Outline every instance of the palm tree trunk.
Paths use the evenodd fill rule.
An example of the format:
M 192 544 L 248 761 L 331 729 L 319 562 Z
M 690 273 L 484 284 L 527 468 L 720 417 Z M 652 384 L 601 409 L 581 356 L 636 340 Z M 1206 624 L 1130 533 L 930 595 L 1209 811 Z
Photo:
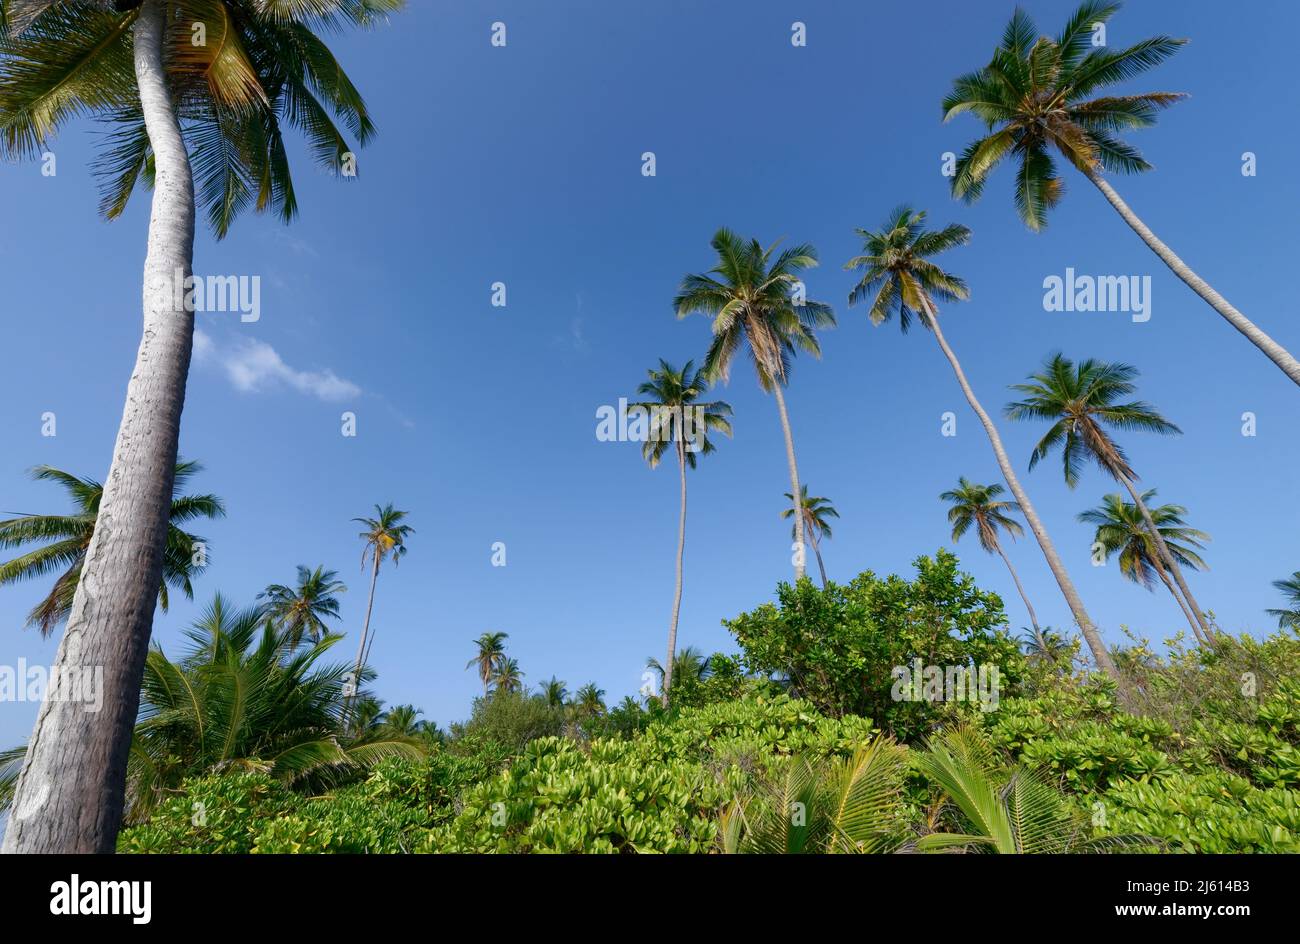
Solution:
M 1149 229 L 1110 185 L 1098 169 L 1084 172 L 1125 221 L 1173 272 L 1235 328 L 1249 339 L 1295 383 L 1300 386 L 1300 362 L 1279 344 L 1247 318 L 1193 271 L 1165 244 Z
M 9 853 L 113 853 L 123 813 L 127 763 L 162 570 L 181 417 L 193 339 L 193 314 L 175 306 L 175 275 L 191 274 L 195 207 L 191 168 L 163 69 L 164 12 L 160 0 L 144 0 L 133 28 L 134 64 L 143 115 L 156 169 L 143 282 L 143 332 L 97 520 L 53 671 L 68 678 L 102 675 L 102 710 L 92 712 L 81 702 L 47 698 L 41 706 L 18 783 L 2 851 Z
M 680 476 L 680 501 L 679 534 L 676 562 L 676 584 L 668 637 L 667 660 L 664 667 L 663 689 L 661 699 L 664 708 L 668 708 L 675 653 L 675 649 L 683 585 L 683 569 L 684 547 L 687 501 L 687 484 L 684 445 L 680 437 L 677 442 Z
M 353 674 L 353 693 L 345 703 L 343 721 L 346 725 L 349 708 L 352 702 L 359 694 L 362 670 L 367 639 L 369 634 L 369 628 L 380 560 L 377 551 L 373 555 L 372 578 L 370 583 L 367 607 Z
M 1046 643 L 1039 626 L 1035 612 L 1012 564 L 999 543 L 994 546 L 1006 565 L 1012 577 L 1016 587 L 1027 609 L 1036 641 L 1041 651 L 1046 652 Z
M 805 576 L 805 533 L 802 504 L 800 498 L 801 492 L 790 424 L 779 379 L 772 382 L 783 431 L 794 500 L 796 538 L 795 578 L 796 582 Z
M 828 583 L 823 561 L 820 551 L 819 540 L 816 527 L 807 522 L 807 529 L 815 554 L 818 564 L 823 589 L 825 589 Z
M 1209 644 L 1214 636 L 1204 615 L 1183 578 L 1181 570 L 1159 530 L 1150 512 L 1129 477 L 1121 472 L 1116 472 L 1117 476 L 1132 497 L 1143 518 L 1148 530 L 1152 534 L 1158 557 L 1174 579 L 1201 629 L 1203 635 L 1197 637 L 1205 644 Z
M 1194 615 L 1172 581 L 1159 559 L 1155 558 L 1150 561 L 1162 581 L 1180 607 L 1192 630 L 1194 637 L 1200 642 L 1205 644 L 1200 628 L 1195 619 Z
M 1119 675 L 1110 655 L 1085 609 L 1083 603 L 1037 513 L 1015 474 L 995 426 L 975 395 L 956 356 L 947 343 L 938 322 L 937 313 L 926 303 L 931 328 L 942 351 L 949 362 L 968 402 L 980 420 L 989 438 L 999 466 L 1037 540 L 1100 670 L 1119 681 Z

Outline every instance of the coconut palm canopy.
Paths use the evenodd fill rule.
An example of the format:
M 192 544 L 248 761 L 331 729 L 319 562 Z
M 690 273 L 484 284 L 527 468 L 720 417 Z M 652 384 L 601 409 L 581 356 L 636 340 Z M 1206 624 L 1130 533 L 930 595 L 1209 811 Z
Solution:
M 1095 541 L 1100 544 L 1107 558 L 1117 553 L 1121 573 L 1127 578 L 1152 590 L 1158 575 L 1155 559 L 1157 552 L 1144 519 L 1136 505 L 1125 501 L 1119 494 L 1107 494 L 1099 507 L 1078 514 L 1079 521 L 1096 526 Z M 1186 509 L 1180 505 L 1166 504 L 1148 508 L 1167 546 L 1179 564 L 1198 570 L 1209 569 L 1198 553 L 1210 537 L 1204 532 L 1187 526 L 1185 521 Z M 1142 500 L 1147 503 L 1156 493 L 1155 488 L 1142 493 Z

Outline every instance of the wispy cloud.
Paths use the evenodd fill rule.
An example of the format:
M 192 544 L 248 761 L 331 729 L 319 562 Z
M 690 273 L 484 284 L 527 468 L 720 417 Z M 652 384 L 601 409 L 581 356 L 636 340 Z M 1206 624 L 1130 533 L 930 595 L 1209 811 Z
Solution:
M 259 340 L 245 338 L 228 345 L 220 345 L 207 333 L 196 329 L 194 337 L 194 355 L 196 360 L 213 364 L 223 371 L 232 385 L 242 393 L 253 393 L 286 387 L 327 402 L 339 402 L 355 398 L 363 392 L 360 387 L 329 370 L 300 370 L 288 365 L 270 344 Z

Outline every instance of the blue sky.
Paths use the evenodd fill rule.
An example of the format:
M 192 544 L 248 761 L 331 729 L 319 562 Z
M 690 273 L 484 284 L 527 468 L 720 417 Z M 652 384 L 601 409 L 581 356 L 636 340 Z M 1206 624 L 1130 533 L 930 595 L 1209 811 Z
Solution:
M 972 227 L 974 242 L 945 260 L 971 283 L 972 301 L 944 310 L 945 331 L 990 410 L 1051 351 L 1132 362 L 1142 370 L 1141 393 L 1185 430 L 1180 438 L 1129 435 L 1123 440 L 1145 485 L 1190 509 L 1190 523 L 1214 535 L 1193 590 L 1230 631 L 1267 631 L 1272 580 L 1297 570 L 1297 389 L 1166 270 L 1076 172 L 1046 232 L 1033 236 L 1015 219 L 1006 167 L 972 208 L 951 201 L 940 160 L 979 132 L 973 118 L 941 124 L 938 104 L 955 76 L 985 62 L 1012 8 L 1010 3 L 757 2 L 416 4 L 386 28 L 332 42 L 370 103 L 381 133 L 361 157 L 359 180 L 344 184 L 318 173 L 300 147 L 296 172 L 302 217 L 290 227 L 248 216 L 223 243 L 199 237 L 196 272 L 261 276 L 261 321 L 200 315 L 210 348 L 191 373 L 181 450 L 208 466 L 194 487 L 224 496 L 230 517 L 202 527 L 213 557 L 195 600 L 157 618 L 154 637 L 175 653 L 182 629 L 217 589 L 243 603 L 302 564 L 335 567 L 347 582 L 340 658 L 350 656 L 366 600 L 355 517 L 388 500 L 411 512 L 410 555 L 379 578 L 372 660 L 388 703 L 413 702 L 440 724 L 465 717 L 479 682 L 464 667 L 478 633 L 504 630 L 530 684 L 556 674 L 573 688 L 594 679 L 613 701 L 639 687 L 646 655 L 661 655 L 671 599 L 678 493 L 674 468 L 646 469 L 635 445 L 596 441 L 596 409 L 631 394 L 655 360 L 700 357 L 710 337 L 705 319 L 674 320 L 670 302 L 681 275 L 708 269 L 714 229 L 813 242 L 824 263 L 807 278 L 810 296 L 833 303 L 841 325 L 823 336 L 823 360 L 799 359 L 787 394 L 801 470 L 813 493 L 830 496 L 843 516 L 824 552 L 832 579 L 909 570 L 912 558 L 951 544 L 939 495 L 960 476 L 997 480 L 989 445 L 929 334 L 874 327 L 846 303 L 857 226 L 875 227 L 901 201 Z M 1291 3 L 1253 3 L 1249 15 L 1209 5 L 1141 2 L 1119 13 L 1108 29 L 1112 46 L 1164 31 L 1193 41 L 1140 87 L 1192 93 L 1135 141 L 1157 170 L 1114 183 L 1139 214 L 1232 302 L 1294 352 L 1300 341 L 1286 280 L 1258 276 L 1294 268 L 1290 217 L 1300 186 L 1289 166 L 1300 143 L 1293 123 L 1276 119 L 1297 104 L 1289 46 L 1300 19 Z M 25 476 L 38 463 L 104 476 L 136 347 L 147 200 L 110 225 L 97 218 L 92 159 L 100 132 L 73 127 L 54 142 L 58 176 L 42 177 L 38 164 L 0 166 L 5 205 L 7 395 L 0 399 L 0 512 L 64 512 L 60 493 Z M 716 393 L 735 407 L 735 434 L 691 476 L 681 645 L 732 649 L 720 621 L 764 602 L 789 574 L 788 525 L 779 518 L 788 481 L 775 406 L 744 369 Z M 1072 493 L 1053 462 L 1022 478 L 1107 640 L 1120 640 L 1122 625 L 1161 638 L 1183 623 L 1173 602 L 1089 564 L 1090 533 L 1074 517 L 1116 486 L 1091 469 Z M 1153 318 L 1137 325 L 1125 314 L 1044 312 L 1042 279 L 1065 271 L 1153 277 Z M 0 589 L 0 664 L 51 662 L 57 644 L 21 627 L 46 583 Z M 1067 626 L 1070 615 L 1032 539 L 1009 548 L 1044 623 Z M 968 540 L 957 547 L 965 569 L 1003 596 L 1014 627 L 1027 623 L 1003 565 Z M 0 745 L 26 739 L 36 706 L 0 704 Z M 1000 422 L 1019 469 L 1042 428 Z M 1028 3 L 1043 32 L 1056 33 L 1071 5 Z M 807 23 L 807 47 L 791 47 L 791 22 Z M 358 436 L 340 435 L 342 411 L 357 413 Z M 495 20 L 507 23 L 507 47 L 488 44 Z M 957 413 L 958 436 L 940 436 L 942 413 Z M 507 307 L 489 305 L 494 281 L 507 283 Z M 58 436 L 41 437 L 43 412 L 58 414 Z M 1258 176 L 1240 174 L 1242 152 L 1256 152 Z M 1258 415 L 1258 436 L 1240 435 L 1244 411 Z M 490 566 L 494 541 L 506 542 L 507 567 Z M 641 176 L 642 152 L 656 152 L 657 176 Z

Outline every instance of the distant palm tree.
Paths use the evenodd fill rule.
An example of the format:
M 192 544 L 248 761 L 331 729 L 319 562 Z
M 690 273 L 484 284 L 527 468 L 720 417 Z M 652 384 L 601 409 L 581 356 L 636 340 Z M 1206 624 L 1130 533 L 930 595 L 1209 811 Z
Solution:
M 656 676 L 662 686 L 666 684 L 665 679 L 668 675 L 681 681 L 689 680 L 702 681 L 708 677 L 711 671 L 710 663 L 711 659 L 695 646 L 688 646 L 675 655 L 670 674 L 666 673 L 663 665 L 658 659 L 651 657 L 647 659 L 646 668 Z
M 1071 489 L 1077 485 L 1083 463 L 1092 460 L 1127 489 L 1153 537 L 1157 556 L 1172 576 L 1195 619 L 1197 640 L 1208 645 L 1215 635 L 1185 581 L 1180 568 L 1134 484 L 1138 478 L 1121 447 L 1111 437 L 1105 427 L 1112 426 L 1122 430 L 1148 431 L 1166 435 L 1180 433 L 1179 428 L 1160 415 L 1151 405 L 1141 401 L 1117 402 L 1135 392 L 1138 370 L 1130 365 L 1086 359 L 1076 365 L 1059 353 L 1050 356 L 1041 372 L 1031 375 L 1028 382 L 1011 386 L 1026 398 L 1006 405 L 1006 415 L 1014 420 L 1035 419 L 1052 421 L 1052 426 L 1035 447 L 1029 465 L 1031 470 L 1057 446 L 1062 448 L 1064 479 Z
M 731 407 L 723 401 L 704 402 L 699 399 L 708 387 L 702 371 L 695 371 L 691 360 L 679 371 L 661 358 L 658 368 L 648 370 L 649 379 L 639 386 L 638 396 L 649 398 L 629 406 L 650 411 L 650 416 L 659 418 L 642 448 L 643 457 L 652 469 L 657 467 L 671 442 L 678 461 L 680 477 L 680 510 L 674 599 L 671 613 L 667 653 L 670 666 L 673 662 L 683 586 L 683 568 L 686 510 L 686 468 L 696 468 L 697 456 L 711 454 L 716 449 L 708 434 L 711 429 L 731 436 Z M 665 678 L 661 696 L 663 704 L 667 708 L 672 671 Z
M 606 708 L 603 698 L 605 691 L 593 683 L 588 683 L 577 690 L 569 704 L 580 720 L 584 720 L 605 714 Z
M 1009 515 L 1021 512 L 1018 503 L 998 500 L 1004 489 L 1000 484 L 979 485 L 960 476 L 958 487 L 940 494 L 940 499 L 949 502 L 948 520 L 952 526 L 952 539 L 956 543 L 974 524 L 979 542 L 986 552 L 998 554 L 1005 563 L 1028 611 L 1037 645 L 1045 649 L 1046 645 L 1033 608 L 1015 570 L 1000 543 L 999 530 L 1005 531 L 1013 540 L 1023 535 L 1023 528 Z
M 97 519 L 104 490 L 99 482 L 48 466 L 39 466 L 32 470 L 34 480 L 54 482 L 62 486 L 77 509 L 72 515 L 26 515 L 0 521 L 0 547 L 14 548 L 39 541 L 51 542 L 0 565 L 0 586 L 61 571 L 48 595 L 29 614 L 27 624 L 38 629 L 44 637 L 68 618 Z M 223 500 L 212 494 L 181 496 L 190 478 L 204 469 L 199 462 L 181 460 L 175 464 L 169 522 L 157 603 L 165 613 L 169 609 L 168 586 L 180 589 L 189 600 L 193 598 L 192 580 L 205 571 L 208 555 L 205 539 L 181 529 L 181 525 L 198 518 L 217 519 L 225 516 Z
M 297 586 L 271 584 L 257 598 L 267 600 L 266 609 L 267 617 L 278 624 L 283 632 L 287 643 L 292 647 L 299 645 L 305 636 L 318 643 L 328 632 L 326 618 L 338 619 L 340 605 L 337 595 L 346 591 L 346 587 L 333 570 L 326 571 L 320 565 L 313 571 L 300 564 L 297 569 Z
M 386 734 L 402 737 L 416 738 L 420 736 L 424 722 L 419 721 L 418 716 L 424 712 L 409 703 L 395 706 L 383 713 L 381 727 Z
M 1106 86 L 1130 80 L 1172 56 L 1187 41 L 1158 35 L 1122 49 L 1091 48 L 1095 25 L 1106 22 L 1120 7 L 1119 3 L 1090 0 L 1078 7 L 1057 39 L 1037 35 L 1037 28 L 1025 12 L 1017 8 L 989 65 L 959 78 L 942 105 L 945 121 L 968 110 L 986 124 L 989 134 L 969 145 L 957 163 L 951 186 L 953 195 L 970 203 L 980 196 L 990 171 L 1008 155 L 1017 159 L 1015 202 L 1021 219 L 1035 232 L 1045 226 L 1047 212 L 1060 201 L 1064 187 L 1050 152 L 1054 150 L 1089 179 L 1140 238 L 1185 283 L 1299 385 L 1300 362 L 1241 313 L 1193 271 L 1143 223 L 1107 181 L 1102 172 L 1135 173 L 1152 169 L 1137 150 L 1115 134 L 1154 125 L 1159 111 L 1185 98 L 1185 93 L 1157 92 L 1119 96 L 1090 97 Z
M 478 650 L 476 656 L 467 662 L 466 668 L 476 667 L 486 696 L 493 676 L 505 657 L 504 641 L 510 636 L 506 632 L 485 632 L 475 640 Z
M 908 331 L 913 313 L 931 331 L 953 371 L 965 397 L 986 431 L 1001 471 L 1029 525 L 1101 671 L 1118 679 L 1116 668 L 1052 542 L 1013 469 L 996 427 L 978 400 L 956 356 L 941 330 L 935 298 L 947 301 L 965 300 L 970 295 L 964 280 L 939 268 L 930 257 L 969 242 L 970 230 L 956 223 L 936 232 L 924 229 L 925 213 L 903 205 L 893 211 L 880 232 L 857 230 L 864 241 L 864 253 L 845 264 L 846 270 L 866 269 L 849 298 L 849 305 L 870 299 L 869 317 L 875 326 L 885 322 L 897 311 L 901 330 Z
M 827 497 L 808 497 L 806 484 L 801 484 L 800 502 L 796 505 L 802 509 L 803 520 L 805 533 L 810 536 L 818 564 L 823 588 L 827 586 L 827 578 L 820 550 L 820 540 L 832 538 L 832 530 L 827 518 L 832 517 L 838 518 L 839 514 Z M 793 519 L 795 512 L 793 506 L 782 512 L 782 518 Z M 793 503 L 793 495 L 785 492 L 785 497 Z M 792 523 L 792 538 L 796 537 L 795 527 Z
M 377 578 L 381 565 L 385 559 L 391 557 L 395 567 L 407 552 L 406 540 L 415 530 L 409 526 L 402 523 L 408 512 L 398 510 L 390 503 L 382 507 L 375 505 L 376 516 L 372 518 L 354 518 L 355 522 L 362 523 L 365 529 L 358 535 L 363 541 L 363 551 L 361 557 L 362 569 L 370 560 L 372 568 L 367 607 L 353 673 L 354 684 L 359 684 L 363 665 L 368 657 L 367 646 Z
M 791 361 L 798 348 L 819 358 L 821 352 L 814 330 L 833 327 L 836 321 L 829 305 L 805 299 L 799 273 L 818 264 L 815 248 L 805 243 L 791 247 L 774 256 L 776 243 L 765 250 L 757 240 L 746 241 L 726 228 L 718 230 L 710 243 L 719 259 L 710 273 L 685 276 L 673 304 L 679 319 L 696 312 L 712 318 L 713 340 L 704 361 L 704 375 L 712 381 L 729 379 L 733 357 L 742 344 L 747 346 L 762 390 L 775 396 L 783 431 L 793 495 L 801 493 L 790 422 L 782 390 L 788 383 Z M 803 519 L 796 517 L 795 581 L 804 577 Z
M 568 692 L 564 682 L 553 675 L 549 680 L 542 683 L 539 688 L 538 697 L 550 707 L 555 708 L 562 708 L 568 696 Z
M 1107 560 L 1117 552 L 1120 574 L 1152 591 L 1157 576 L 1177 602 L 1188 621 L 1194 635 L 1198 635 L 1198 625 L 1193 614 L 1179 594 L 1152 541 L 1151 533 L 1142 513 L 1135 504 L 1125 502 L 1119 494 L 1107 494 L 1098 508 L 1088 510 L 1078 515 L 1078 521 L 1096 526 L 1094 545 L 1103 551 Z M 1207 533 L 1185 526 L 1186 509 L 1182 506 L 1167 504 L 1150 509 L 1150 514 L 1168 550 L 1181 565 L 1201 570 L 1209 569 L 1197 552 L 1209 538 Z M 1142 493 L 1141 499 L 1147 503 L 1156 493 L 1151 489 Z
M 520 670 L 518 661 L 513 658 L 504 658 L 498 662 L 491 676 L 490 681 L 494 693 L 514 693 L 522 690 L 524 673 Z
M 1050 666 L 1057 666 L 1062 665 L 1069 655 L 1073 647 L 1072 641 L 1055 632 L 1050 627 L 1042 629 L 1041 638 L 1030 638 L 1025 640 L 1026 657 L 1030 663 L 1045 663 Z
M 1291 577 L 1275 581 L 1271 584 L 1288 598 L 1288 609 L 1270 609 L 1266 611 L 1269 615 L 1276 617 L 1279 622 L 1279 628 L 1290 628 L 1300 633 L 1300 571 L 1296 571 Z

